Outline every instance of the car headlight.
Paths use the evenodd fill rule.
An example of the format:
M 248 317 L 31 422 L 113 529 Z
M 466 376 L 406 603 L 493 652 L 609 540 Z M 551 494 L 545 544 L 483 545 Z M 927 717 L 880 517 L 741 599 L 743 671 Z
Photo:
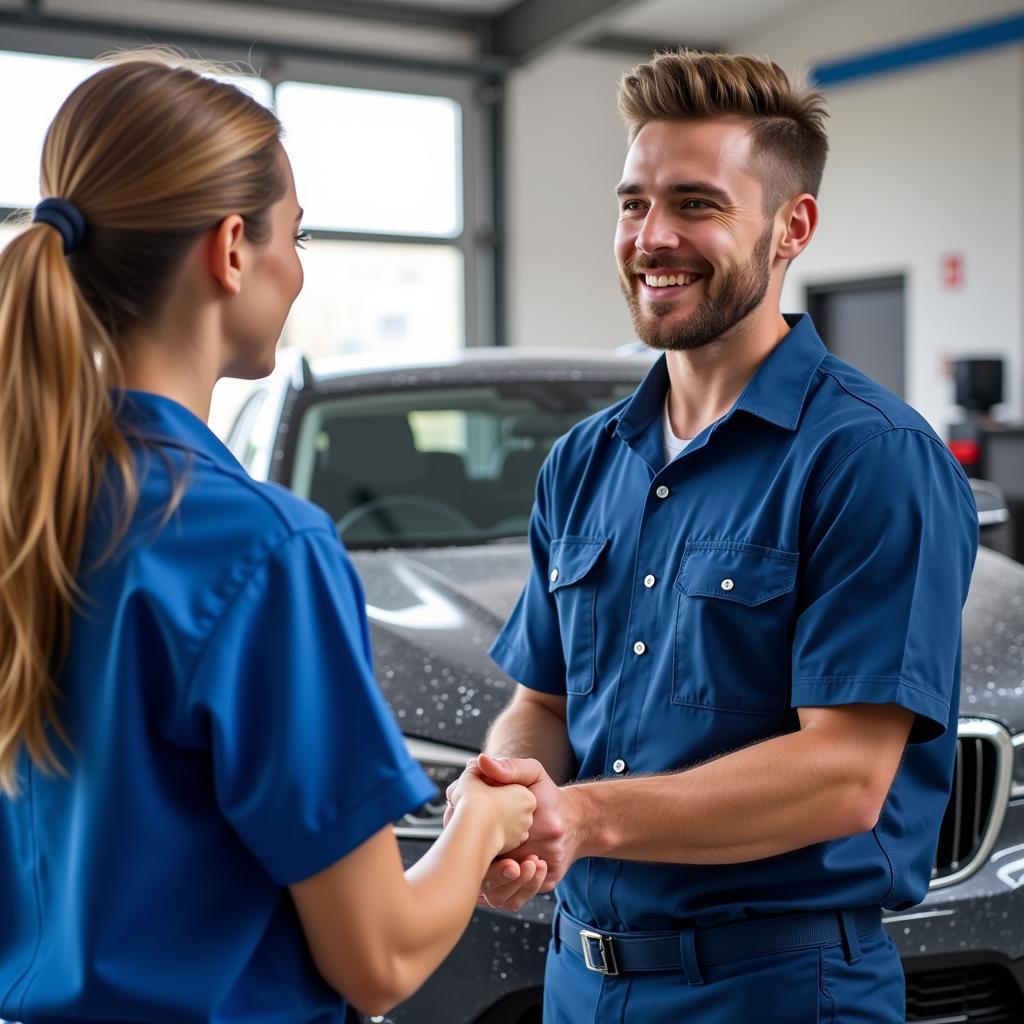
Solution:
M 412 811 L 395 823 L 395 833 L 400 838 L 434 840 L 441 834 L 446 803 L 445 794 L 446 788 L 461 775 L 468 761 L 476 754 L 472 751 L 410 737 L 405 737 L 407 748 L 439 790 L 439 795 L 433 800 Z
M 1024 732 L 1013 737 L 1014 756 L 1012 785 L 1011 790 L 1011 798 L 1024 798 Z

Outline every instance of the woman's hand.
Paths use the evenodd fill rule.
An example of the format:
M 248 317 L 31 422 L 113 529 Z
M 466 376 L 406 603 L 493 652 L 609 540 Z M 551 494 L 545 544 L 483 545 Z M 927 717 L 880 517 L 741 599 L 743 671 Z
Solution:
M 466 771 L 449 790 L 448 798 L 453 807 L 462 808 L 465 804 L 465 811 L 471 814 L 483 814 L 488 816 L 493 824 L 493 830 L 502 843 L 495 856 L 521 846 L 528 839 L 536 806 L 536 799 L 528 789 L 519 785 L 491 785 L 475 771 Z

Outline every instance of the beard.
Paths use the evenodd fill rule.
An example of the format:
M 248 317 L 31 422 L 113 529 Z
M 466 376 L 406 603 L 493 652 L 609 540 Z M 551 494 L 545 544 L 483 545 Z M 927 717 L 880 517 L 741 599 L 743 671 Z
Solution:
M 639 272 L 658 269 L 659 264 L 652 261 L 643 266 L 629 262 L 620 275 L 620 285 L 627 301 L 636 335 L 646 345 L 657 350 L 691 350 L 705 346 L 719 339 L 758 307 L 766 295 L 770 280 L 770 254 L 773 224 L 769 224 L 758 240 L 748 261 L 734 270 L 720 272 L 712 281 L 696 310 L 680 322 L 667 322 L 676 304 L 669 302 L 652 302 L 649 307 L 650 313 L 645 316 L 640 307 L 640 301 L 633 286 L 632 276 Z M 674 264 L 664 263 L 667 268 Z

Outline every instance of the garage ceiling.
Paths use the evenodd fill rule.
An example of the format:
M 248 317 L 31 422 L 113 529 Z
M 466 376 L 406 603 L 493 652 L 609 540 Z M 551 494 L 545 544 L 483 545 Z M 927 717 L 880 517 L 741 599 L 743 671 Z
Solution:
M 403 52 L 398 36 L 418 31 L 423 40 L 448 34 L 469 69 L 474 64 L 485 73 L 527 62 L 558 45 L 586 44 L 649 52 L 652 48 L 684 44 L 711 47 L 726 47 L 730 39 L 813 0 L 720 0 L 712 5 L 696 0 L 218 0 L 212 4 L 204 0 L 136 0 L 130 3 L 107 0 L 0 0 L 0 35 L 6 25 L 71 32 L 90 29 L 143 34 L 160 41 L 170 41 L 174 34 L 220 38 L 243 44 L 248 31 L 259 36 L 257 43 L 319 50 L 346 49 L 340 40 L 351 39 L 358 50 L 361 39 L 373 37 L 379 57 L 387 57 L 389 32 L 395 38 L 395 53 Z M 438 59 L 452 59 L 452 45 L 438 47 Z
M 741 34 L 747 33 L 799 7 L 808 6 L 808 0 L 728 0 L 710 5 L 704 0 L 640 0 L 627 11 L 607 18 L 608 29 L 620 37 L 638 36 L 647 39 L 653 38 L 670 40 L 681 35 L 690 43 L 711 44 L 726 42 Z

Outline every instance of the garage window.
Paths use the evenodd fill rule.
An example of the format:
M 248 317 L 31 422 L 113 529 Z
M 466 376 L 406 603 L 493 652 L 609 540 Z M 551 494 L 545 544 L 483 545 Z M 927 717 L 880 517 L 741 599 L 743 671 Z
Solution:
M 96 62 L 83 59 L 13 52 L 0 50 L 0 96 L 18 100 L 4 104 L 3 145 L 4 156 L 0 163 L 0 214 L 33 207 L 39 200 L 39 178 L 42 149 L 47 129 L 67 95 L 100 67 Z M 224 79 L 242 88 L 264 105 L 273 105 L 273 91 L 269 82 L 252 76 L 232 76 Z M 9 225 L 3 225 L 2 243 L 14 232 Z
M 276 87 L 276 108 L 284 126 L 299 199 L 305 211 L 304 226 L 313 233 L 303 258 L 307 281 L 284 331 L 284 340 L 312 356 L 351 352 L 404 353 L 419 358 L 452 354 L 464 345 L 463 254 L 457 243 L 463 230 L 461 107 L 451 98 L 287 81 Z
M 312 235 L 302 256 L 307 282 L 283 330 L 282 343 L 296 346 L 309 356 L 361 352 L 415 355 L 419 358 L 453 354 L 466 343 L 467 308 L 477 310 L 466 279 L 481 262 L 470 258 L 479 233 L 467 229 L 463 142 L 465 98 L 406 89 L 370 88 L 306 81 L 304 67 L 277 67 L 277 85 L 256 77 L 229 78 L 276 111 L 282 120 L 306 227 Z M 21 98 L 6 111 L 4 157 L 0 164 L 0 248 L 21 228 L 3 220 L 23 216 L 39 200 L 38 173 L 45 131 L 67 94 L 98 67 L 90 60 L 0 50 L 0 94 Z M 317 67 L 309 77 L 326 77 L 325 69 Z
M 460 115 L 458 104 L 445 97 L 410 95 L 285 81 L 276 90 L 277 113 L 285 127 L 287 146 L 292 161 L 308 227 L 453 239 L 461 230 L 459 157 Z

